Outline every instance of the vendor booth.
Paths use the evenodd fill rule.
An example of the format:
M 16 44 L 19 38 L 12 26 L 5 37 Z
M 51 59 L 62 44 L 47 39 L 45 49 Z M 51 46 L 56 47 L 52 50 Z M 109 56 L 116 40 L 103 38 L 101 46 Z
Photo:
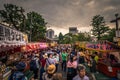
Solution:
M 28 41 L 27 35 L 17 30 L 3 24 L 0 24 L 0 80 L 8 80 L 8 78 L 11 73 L 11 69 L 15 63 L 16 64 L 19 60 L 20 61 L 22 56 L 21 55 L 21 47 L 25 45 L 26 45 L 26 44 Z
M 101 72 L 109 77 L 117 77 L 118 73 L 119 75 L 120 67 L 120 47 L 110 42 L 106 41 L 100 41 L 95 43 L 83 42 L 77 42 L 76 45 L 77 45 L 81 48 L 85 48 L 87 50 L 97 52 L 100 54 L 97 54 L 102 56 L 100 57 L 99 60 L 97 64 L 97 68 L 99 72 Z M 111 58 L 112 60 L 113 58 L 117 60 L 111 61 Z
M 11 73 L 11 66 L 18 62 L 21 58 L 21 47 L 25 45 L 23 44 L 1 44 L 0 53 L 0 80 L 7 80 L 9 76 Z

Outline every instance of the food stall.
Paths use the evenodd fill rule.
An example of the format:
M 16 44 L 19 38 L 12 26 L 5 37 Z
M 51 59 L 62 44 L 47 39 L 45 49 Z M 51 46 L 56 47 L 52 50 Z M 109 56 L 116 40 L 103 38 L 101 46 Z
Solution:
M 107 53 L 109 54 L 104 55 L 104 58 L 102 60 L 98 61 L 98 66 L 97 64 L 98 71 L 99 71 L 110 77 L 117 77 L 118 71 L 120 71 L 120 53 L 117 51 L 113 51 L 111 52 Z M 114 55 L 117 59 L 117 61 L 113 62 L 111 61 L 111 57 L 113 57 Z
M 8 80 L 8 78 L 11 73 L 11 67 L 21 59 L 21 54 L 20 56 L 21 48 L 22 45 L 12 45 L 14 44 L 10 45 L 3 45 L 5 44 L 1 45 L 0 56 L 0 80 Z
M 102 53 L 102 55 L 98 62 L 97 67 L 98 71 L 99 71 L 110 77 L 117 77 L 117 73 L 120 69 L 120 59 L 119 61 L 120 57 L 120 47 L 110 42 L 106 41 L 101 41 L 103 42 L 93 43 L 95 44 L 91 43 L 86 44 L 86 49 L 91 50 L 97 51 L 98 53 Z M 114 63 L 111 62 L 110 57 L 111 53 L 113 57 L 114 56 L 116 58 L 117 58 L 116 62 Z
M 101 72 L 109 77 L 117 77 L 120 73 L 119 74 L 120 68 L 120 47 L 110 42 L 106 41 L 100 41 L 96 42 L 76 42 L 76 45 L 83 49 L 85 49 L 92 53 L 94 52 L 98 52 L 99 57 L 100 55 L 99 60 L 97 66 L 98 71 Z M 114 56 L 116 58 L 116 62 L 114 63 L 110 62 L 110 55 Z

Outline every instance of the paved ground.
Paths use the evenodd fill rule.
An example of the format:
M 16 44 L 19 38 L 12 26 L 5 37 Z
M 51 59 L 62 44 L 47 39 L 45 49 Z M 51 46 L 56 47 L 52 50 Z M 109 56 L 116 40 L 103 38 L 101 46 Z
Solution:
M 62 71 L 61 64 L 59 64 L 58 69 L 58 73 L 62 73 L 63 77 L 64 80 L 67 80 L 67 77 L 66 72 Z

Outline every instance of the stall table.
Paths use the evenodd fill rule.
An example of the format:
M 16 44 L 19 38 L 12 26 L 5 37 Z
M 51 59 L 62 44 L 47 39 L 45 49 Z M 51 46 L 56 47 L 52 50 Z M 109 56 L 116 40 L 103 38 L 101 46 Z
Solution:
M 101 61 L 99 61 L 97 67 L 98 71 L 101 72 L 106 75 L 110 77 L 117 77 L 117 73 L 120 69 L 120 63 L 115 64 L 111 65 L 111 66 L 106 63 L 105 63 Z

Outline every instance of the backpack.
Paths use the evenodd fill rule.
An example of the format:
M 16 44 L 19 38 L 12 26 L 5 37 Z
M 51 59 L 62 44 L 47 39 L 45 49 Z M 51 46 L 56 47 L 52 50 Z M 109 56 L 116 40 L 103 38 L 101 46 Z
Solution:
M 17 71 L 12 74 L 11 75 L 8 80 L 27 80 L 23 73 L 19 71 Z
M 33 70 L 37 69 L 37 67 L 36 60 L 31 60 L 30 63 L 30 70 L 33 71 Z

